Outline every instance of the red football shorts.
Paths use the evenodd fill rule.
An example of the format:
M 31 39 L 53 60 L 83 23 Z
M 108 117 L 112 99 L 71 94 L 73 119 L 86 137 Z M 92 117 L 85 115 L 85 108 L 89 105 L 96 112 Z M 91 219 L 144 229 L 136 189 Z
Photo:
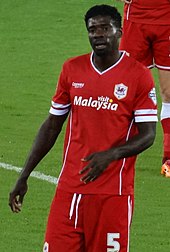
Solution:
M 142 63 L 146 66 L 150 68 L 154 66 L 160 69 L 165 70 L 170 70 L 170 25 L 159 25 L 143 24 L 133 23 L 128 20 L 124 20 L 123 31 L 123 35 L 120 44 L 120 49 L 128 52 L 134 58 Z
M 52 203 L 48 221 L 43 252 L 116 252 L 129 252 L 129 232 L 133 209 L 133 196 L 94 195 L 71 194 L 58 189 Z

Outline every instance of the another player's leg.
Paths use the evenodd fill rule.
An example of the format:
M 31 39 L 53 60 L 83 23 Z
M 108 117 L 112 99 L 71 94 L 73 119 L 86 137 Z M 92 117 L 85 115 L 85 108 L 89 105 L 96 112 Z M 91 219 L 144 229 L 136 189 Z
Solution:
M 154 67 L 153 58 L 153 53 L 151 49 L 150 39 L 149 34 L 150 36 L 150 31 L 148 31 L 148 25 L 143 24 L 139 24 L 131 22 L 128 20 L 124 20 L 123 29 L 123 34 L 120 43 L 120 50 L 125 50 L 129 55 L 137 60 L 147 67 L 150 68 Z
M 162 161 L 163 165 L 166 161 L 166 160 L 170 159 L 170 52 L 169 50 L 170 46 L 170 42 L 169 35 L 170 25 L 158 25 L 154 26 L 153 24 L 152 31 L 154 32 L 155 36 L 153 39 L 153 49 L 155 64 L 158 69 L 159 78 L 160 90 L 160 95 L 162 100 L 162 104 L 160 118 L 163 131 L 163 154 Z M 170 175 L 169 171 L 169 175 L 166 172 L 165 177 Z
M 163 131 L 163 157 L 162 162 L 163 164 L 168 160 L 170 160 L 170 70 L 160 70 L 159 68 L 160 89 L 160 92 L 162 100 L 162 105 L 160 119 L 161 117 L 161 123 Z M 169 170 L 167 169 L 163 169 L 166 167 L 164 166 L 163 166 L 161 172 L 161 173 L 165 174 L 166 177 L 170 177 L 170 167 L 169 165 Z

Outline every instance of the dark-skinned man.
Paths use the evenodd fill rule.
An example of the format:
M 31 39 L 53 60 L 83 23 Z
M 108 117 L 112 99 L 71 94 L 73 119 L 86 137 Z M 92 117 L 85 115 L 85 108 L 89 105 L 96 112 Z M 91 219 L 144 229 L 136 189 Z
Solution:
M 129 235 L 133 209 L 134 195 L 134 179 L 136 155 L 147 149 L 153 144 L 155 137 L 157 117 L 156 95 L 153 80 L 148 69 L 132 58 L 128 57 L 125 51 L 118 51 L 119 41 L 122 35 L 121 24 L 121 17 L 116 8 L 106 5 L 97 5 L 89 9 L 85 15 L 85 22 L 92 51 L 91 53 L 75 57 L 66 61 L 63 66 L 50 110 L 50 114 L 41 127 L 23 170 L 10 194 L 9 204 L 13 212 L 20 212 L 23 199 L 27 190 L 27 181 L 31 172 L 53 146 L 62 128 L 64 122 L 69 114 L 64 145 L 63 163 L 56 192 L 50 210 L 47 226 L 43 251 L 48 252 L 101 252 L 106 251 L 129 252 Z

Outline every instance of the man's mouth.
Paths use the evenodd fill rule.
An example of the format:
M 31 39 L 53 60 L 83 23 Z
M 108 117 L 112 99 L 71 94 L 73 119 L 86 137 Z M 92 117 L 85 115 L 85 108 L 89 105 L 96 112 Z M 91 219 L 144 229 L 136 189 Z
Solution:
M 94 44 L 95 48 L 98 49 L 105 49 L 106 47 L 106 42 L 102 40 L 97 40 L 99 41 L 95 41 Z
M 106 44 L 95 44 L 95 48 L 98 49 L 105 49 L 106 48 Z

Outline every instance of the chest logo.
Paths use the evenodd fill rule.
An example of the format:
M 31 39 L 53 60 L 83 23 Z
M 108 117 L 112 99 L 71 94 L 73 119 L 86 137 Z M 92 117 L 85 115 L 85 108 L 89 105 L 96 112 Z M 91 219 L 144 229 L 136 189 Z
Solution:
M 83 88 L 84 87 L 84 83 L 74 82 L 72 82 L 72 86 L 75 88 Z
M 128 87 L 126 86 L 122 83 L 118 84 L 116 84 L 114 90 L 114 96 L 119 100 L 125 98 L 127 95 Z

